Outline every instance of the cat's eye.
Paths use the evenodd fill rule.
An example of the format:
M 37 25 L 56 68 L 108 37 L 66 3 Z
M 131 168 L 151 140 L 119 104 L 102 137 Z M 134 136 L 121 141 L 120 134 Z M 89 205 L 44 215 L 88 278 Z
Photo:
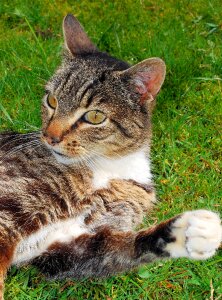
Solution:
M 106 117 L 101 111 L 95 110 L 91 110 L 93 111 L 88 111 L 88 112 L 84 114 L 83 119 L 85 121 L 91 124 L 96 125 L 100 124 L 105 121 Z
M 50 108 L 55 109 L 56 109 L 57 105 L 57 99 L 51 94 L 49 94 L 47 98 L 47 103 Z

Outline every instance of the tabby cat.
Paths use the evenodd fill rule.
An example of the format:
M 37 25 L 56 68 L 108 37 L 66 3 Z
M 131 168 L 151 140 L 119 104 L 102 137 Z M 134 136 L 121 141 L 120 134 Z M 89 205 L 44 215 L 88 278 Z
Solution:
M 3 299 L 3 280 L 9 267 L 13 265 L 32 264 L 50 278 L 64 278 L 103 277 L 130 269 L 153 260 L 171 257 L 188 257 L 194 259 L 206 259 L 212 256 L 220 245 L 222 234 L 222 229 L 218 215 L 206 210 L 188 211 L 149 229 L 135 231 L 136 226 L 140 224 L 145 214 L 150 211 L 156 200 L 150 169 L 149 157 L 151 134 L 151 113 L 157 96 L 165 77 L 165 63 L 159 58 L 147 59 L 131 67 L 126 63 L 98 50 L 88 37 L 75 16 L 67 15 L 64 20 L 63 28 L 65 40 L 65 51 L 62 64 L 48 83 L 42 105 L 42 131 L 27 134 L 7 133 L 0 135 L 0 272 L 1 278 L 0 299 Z

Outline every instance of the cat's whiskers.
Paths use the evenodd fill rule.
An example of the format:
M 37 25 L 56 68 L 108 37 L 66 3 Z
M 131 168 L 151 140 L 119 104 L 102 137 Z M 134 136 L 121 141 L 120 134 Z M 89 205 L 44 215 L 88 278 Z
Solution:
M 106 161 L 109 160 L 111 161 L 117 158 L 111 158 L 103 154 L 91 149 L 90 152 L 91 153 L 92 153 L 98 158 L 101 160 L 105 159 L 104 160 Z M 116 156 L 119 158 L 124 158 L 124 155 L 119 155 L 121 154 L 116 153 Z
M 85 155 L 79 155 L 77 161 L 76 159 L 75 165 L 84 167 L 85 165 Z
M 40 135 L 40 131 L 38 132 L 29 133 L 22 135 L 16 135 L 16 136 L 11 138 L 10 141 L 9 141 L 5 143 L 0 147 L 0 151 L 11 144 L 16 143 L 14 142 L 19 142 L 25 139 L 26 139 L 27 134 L 30 138 L 30 135 L 34 137 L 39 137 Z
M 98 166 L 97 166 L 92 158 L 93 157 L 88 157 L 86 158 L 86 162 L 87 166 L 93 171 L 96 170 L 98 170 Z
M 94 163 L 91 158 L 90 155 L 85 155 L 81 157 L 80 158 L 79 164 L 84 167 L 86 166 L 91 169 L 95 169 L 96 167 L 94 164 Z M 83 169 L 84 171 L 84 168 Z
M 83 159 L 87 160 L 85 161 L 89 163 L 90 163 L 91 167 L 92 165 L 93 167 L 98 169 L 98 165 L 97 167 L 95 160 L 95 157 L 98 157 L 99 154 L 96 152 L 92 150 L 88 151 L 88 149 L 85 154 Z M 92 156 L 92 154 L 94 155 L 96 156 Z M 105 160 L 105 157 L 104 158 Z
M 41 142 L 37 139 L 36 140 L 32 140 L 24 143 L 21 145 L 17 146 L 13 148 L 9 151 L 6 152 L 2 158 L 0 158 L 0 163 L 4 163 L 8 157 L 9 158 L 11 156 L 15 155 L 17 153 L 22 150 L 29 148 L 28 150 L 33 150 L 37 148 L 33 147 L 34 146 L 41 146 Z
M 103 172 L 103 166 L 104 168 L 103 164 L 108 162 L 107 161 L 113 162 L 111 161 L 115 159 L 116 158 L 111 158 L 106 156 L 106 155 L 99 153 L 98 152 L 94 150 L 90 150 L 90 153 L 94 154 L 96 156 L 91 156 L 91 160 L 93 160 L 94 164 L 97 167 L 95 168 L 101 172 Z M 125 157 L 121 155 L 117 155 L 118 157 L 118 159 L 121 159 Z
M 101 157 L 104 160 L 104 161 L 108 159 L 107 157 L 103 157 L 98 153 L 96 151 L 90 150 L 91 151 L 87 151 L 83 156 L 79 157 L 79 159 L 78 163 L 82 166 L 86 166 L 92 170 L 93 171 L 97 171 L 101 169 L 102 169 L 102 165 L 98 164 L 96 160 L 97 157 Z M 92 156 L 92 152 L 94 155 L 96 156 Z

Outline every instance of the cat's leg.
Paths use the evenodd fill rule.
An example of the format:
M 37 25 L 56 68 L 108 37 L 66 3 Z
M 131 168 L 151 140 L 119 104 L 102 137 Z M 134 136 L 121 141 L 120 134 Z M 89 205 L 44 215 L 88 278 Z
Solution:
M 137 232 L 121 232 L 113 231 L 106 227 L 102 228 L 95 234 L 83 234 L 67 243 L 56 242 L 40 257 L 36 258 L 33 262 L 41 271 L 50 277 L 59 278 L 65 278 L 72 277 L 76 278 L 89 277 L 103 277 L 128 270 L 143 263 L 147 263 L 156 259 L 171 257 L 188 257 L 192 259 L 205 259 L 213 255 L 219 246 L 222 238 L 222 228 L 218 215 L 212 212 L 204 210 L 197 210 L 188 212 L 166 221 L 150 229 Z

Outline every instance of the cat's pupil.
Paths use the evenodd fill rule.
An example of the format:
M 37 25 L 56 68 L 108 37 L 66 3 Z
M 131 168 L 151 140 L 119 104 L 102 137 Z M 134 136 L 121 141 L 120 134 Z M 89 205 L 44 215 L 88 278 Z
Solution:
M 98 113 L 96 111 L 95 116 L 95 121 L 97 121 L 97 115 Z

